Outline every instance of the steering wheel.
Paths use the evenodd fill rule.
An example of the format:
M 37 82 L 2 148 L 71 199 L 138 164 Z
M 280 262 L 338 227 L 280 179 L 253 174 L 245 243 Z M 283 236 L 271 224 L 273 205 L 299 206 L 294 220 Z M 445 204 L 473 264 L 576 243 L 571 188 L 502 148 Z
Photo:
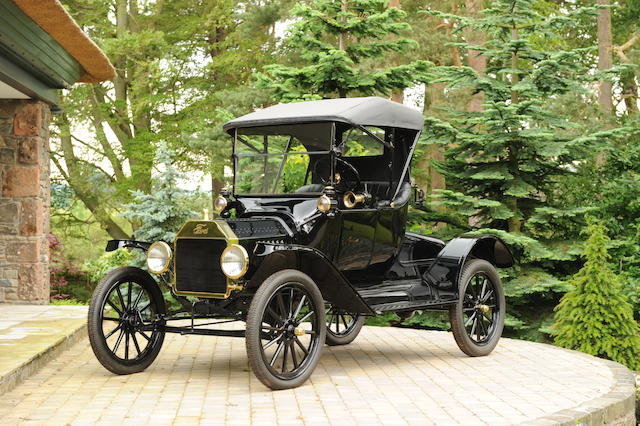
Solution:
M 355 191 L 361 184 L 361 178 L 356 168 L 351 164 L 345 160 L 339 157 L 336 157 L 336 173 L 340 173 L 341 180 L 338 184 L 344 187 L 344 191 Z M 329 160 L 325 158 L 317 161 L 314 165 L 312 172 L 314 176 L 318 176 L 324 186 L 329 185 L 329 181 L 316 173 L 320 163 L 328 162 Z M 353 179 L 346 179 L 344 174 L 350 174 Z

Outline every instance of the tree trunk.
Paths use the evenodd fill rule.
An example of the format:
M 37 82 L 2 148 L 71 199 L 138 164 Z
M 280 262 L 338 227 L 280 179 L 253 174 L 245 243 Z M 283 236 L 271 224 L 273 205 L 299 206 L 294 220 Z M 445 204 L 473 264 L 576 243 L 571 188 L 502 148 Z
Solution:
M 633 114 L 638 112 L 638 85 L 636 81 L 635 73 L 633 70 L 625 73 L 622 77 L 621 83 L 623 87 L 623 98 L 626 106 L 627 114 Z M 617 55 L 624 64 L 632 64 L 632 62 L 625 53 L 625 51 L 632 47 L 640 38 L 640 32 L 636 32 L 631 38 L 622 45 L 614 47 L 613 49 Z
M 629 74 L 623 77 L 621 82 L 623 87 L 623 98 L 626 106 L 627 114 L 634 114 L 638 112 L 638 86 L 635 79 L 635 74 L 632 72 L 627 73 Z
M 61 114 L 58 120 L 58 124 L 60 129 L 60 139 L 62 151 L 65 160 L 66 170 L 62 168 L 62 164 L 54 156 L 52 159 L 74 192 L 95 218 L 101 226 L 113 239 L 126 239 L 130 237 L 119 225 L 112 220 L 105 205 L 98 200 L 93 194 L 93 190 L 88 182 L 83 171 L 83 167 L 79 160 L 74 153 L 68 118 L 65 114 Z
M 483 74 L 486 69 L 486 58 L 480 54 L 482 52 L 472 49 L 468 49 L 468 65 L 479 74 Z M 464 32 L 464 37 L 467 43 L 476 46 L 481 46 L 485 41 L 485 35 L 483 32 L 466 29 Z M 479 112 L 483 110 L 482 105 L 484 100 L 484 96 L 481 92 L 472 96 L 471 100 L 467 103 L 467 110 L 474 112 Z M 482 0 L 465 0 L 468 16 L 477 16 L 482 7 Z
M 613 65 L 612 58 L 612 43 L 611 14 L 610 9 L 598 9 L 597 24 L 598 52 L 598 69 L 601 71 L 611 69 Z M 598 101 L 600 109 L 607 117 L 611 116 L 613 112 L 612 83 L 607 81 L 600 81 L 599 86 Z M 597 0 L 597 4 L 608 6 L 610 0 Z
M 523 222 L 520 216 L 518 203 L 518 199 L 514 197 L 508 197 L 506 203 L 508 207 L 514 215 L 514 216 L 507 220 L 509 232 L 520 232 L 522 227 Z M 519 172 L 518 158 L 519 154 L 519 148 L 516 141 L 512 141 L 509 145 L 507 149 L 510 173 L 514 177 L 518 176 Z M 511 59 L 511 67 L 514 71 L 518 69 L 518 53 L 513 51 Z M 511 103 L 515 105 L 519 103 L 519 99 L 518 92 L 511 90 Z M 511 84 L 513 88 L 519 81 L 519 76 L 515 71 L 511 75 Z M 511 31 L 511 40 L 515 41 L 519 39 L 518 29 L 514 27 Z
M 423 177 L 417 181 L 418 185 L 425 190 L 425 193 L 432 194 L 439 189 L 445 189 L 445 180 L 444 176 L 436 171 L 433 162 L 444 160 L 442 149 L 439 145 L 430 145 L 427 149 L 417 166 L 423 173 Z M 444 83 L 440 82 L 428 86 L 425 91 L 425 113 L 429 115 L 431 110 L 440 103 L 444 94 Z
M 403 104 L 404 98 L 404 90 L 402 89 L 397 89 L 393 91 L 392 90 L 391 99 L 392 101 Z M 400 0 L 390 0 L 388 7 L 389 8 L 401 8 Z

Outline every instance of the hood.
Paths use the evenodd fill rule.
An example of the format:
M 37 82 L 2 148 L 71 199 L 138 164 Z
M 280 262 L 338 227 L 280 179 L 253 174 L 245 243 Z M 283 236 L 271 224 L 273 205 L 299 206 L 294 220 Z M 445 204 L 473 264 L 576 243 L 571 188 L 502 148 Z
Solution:
M 292 237 L 293 233 L 282 219 L 275 217 L 270 217 L 254 216 L 254 217 L 243 219 L 218 219 L 207 221 L 203 220 L 186 222 L 177 234 L 177 238 L 195 238 L 218 239 L 225 239 L 233 243 L 245 240 L 274 239 L 275 238 L 279 239 Z

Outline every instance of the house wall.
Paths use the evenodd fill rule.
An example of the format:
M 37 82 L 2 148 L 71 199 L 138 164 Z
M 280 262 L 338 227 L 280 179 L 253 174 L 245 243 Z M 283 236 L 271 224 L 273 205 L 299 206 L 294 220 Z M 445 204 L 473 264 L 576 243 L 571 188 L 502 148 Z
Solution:
M 49 303 L 49 273 L 48 262 L 49 252 L 48 245 L 50 192 L 49 171 L 49 131 L 50 111 L 48 106 L 41 102 L 26 100 L 0 100 L 0 302 L 33 303 Z

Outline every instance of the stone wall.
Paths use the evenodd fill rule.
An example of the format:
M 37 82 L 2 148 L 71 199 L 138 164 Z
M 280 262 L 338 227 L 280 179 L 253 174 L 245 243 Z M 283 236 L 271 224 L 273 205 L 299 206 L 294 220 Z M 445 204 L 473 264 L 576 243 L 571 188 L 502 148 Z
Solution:
M 20 100 L 0 100 L 0 298 L 0 302 L 48 303 L 49 299 L 48 239 L 49 227 L 50 186 L 49 179 L 49 135 L 48 128 L 50 117 L 49 106 L 40 102 Z

